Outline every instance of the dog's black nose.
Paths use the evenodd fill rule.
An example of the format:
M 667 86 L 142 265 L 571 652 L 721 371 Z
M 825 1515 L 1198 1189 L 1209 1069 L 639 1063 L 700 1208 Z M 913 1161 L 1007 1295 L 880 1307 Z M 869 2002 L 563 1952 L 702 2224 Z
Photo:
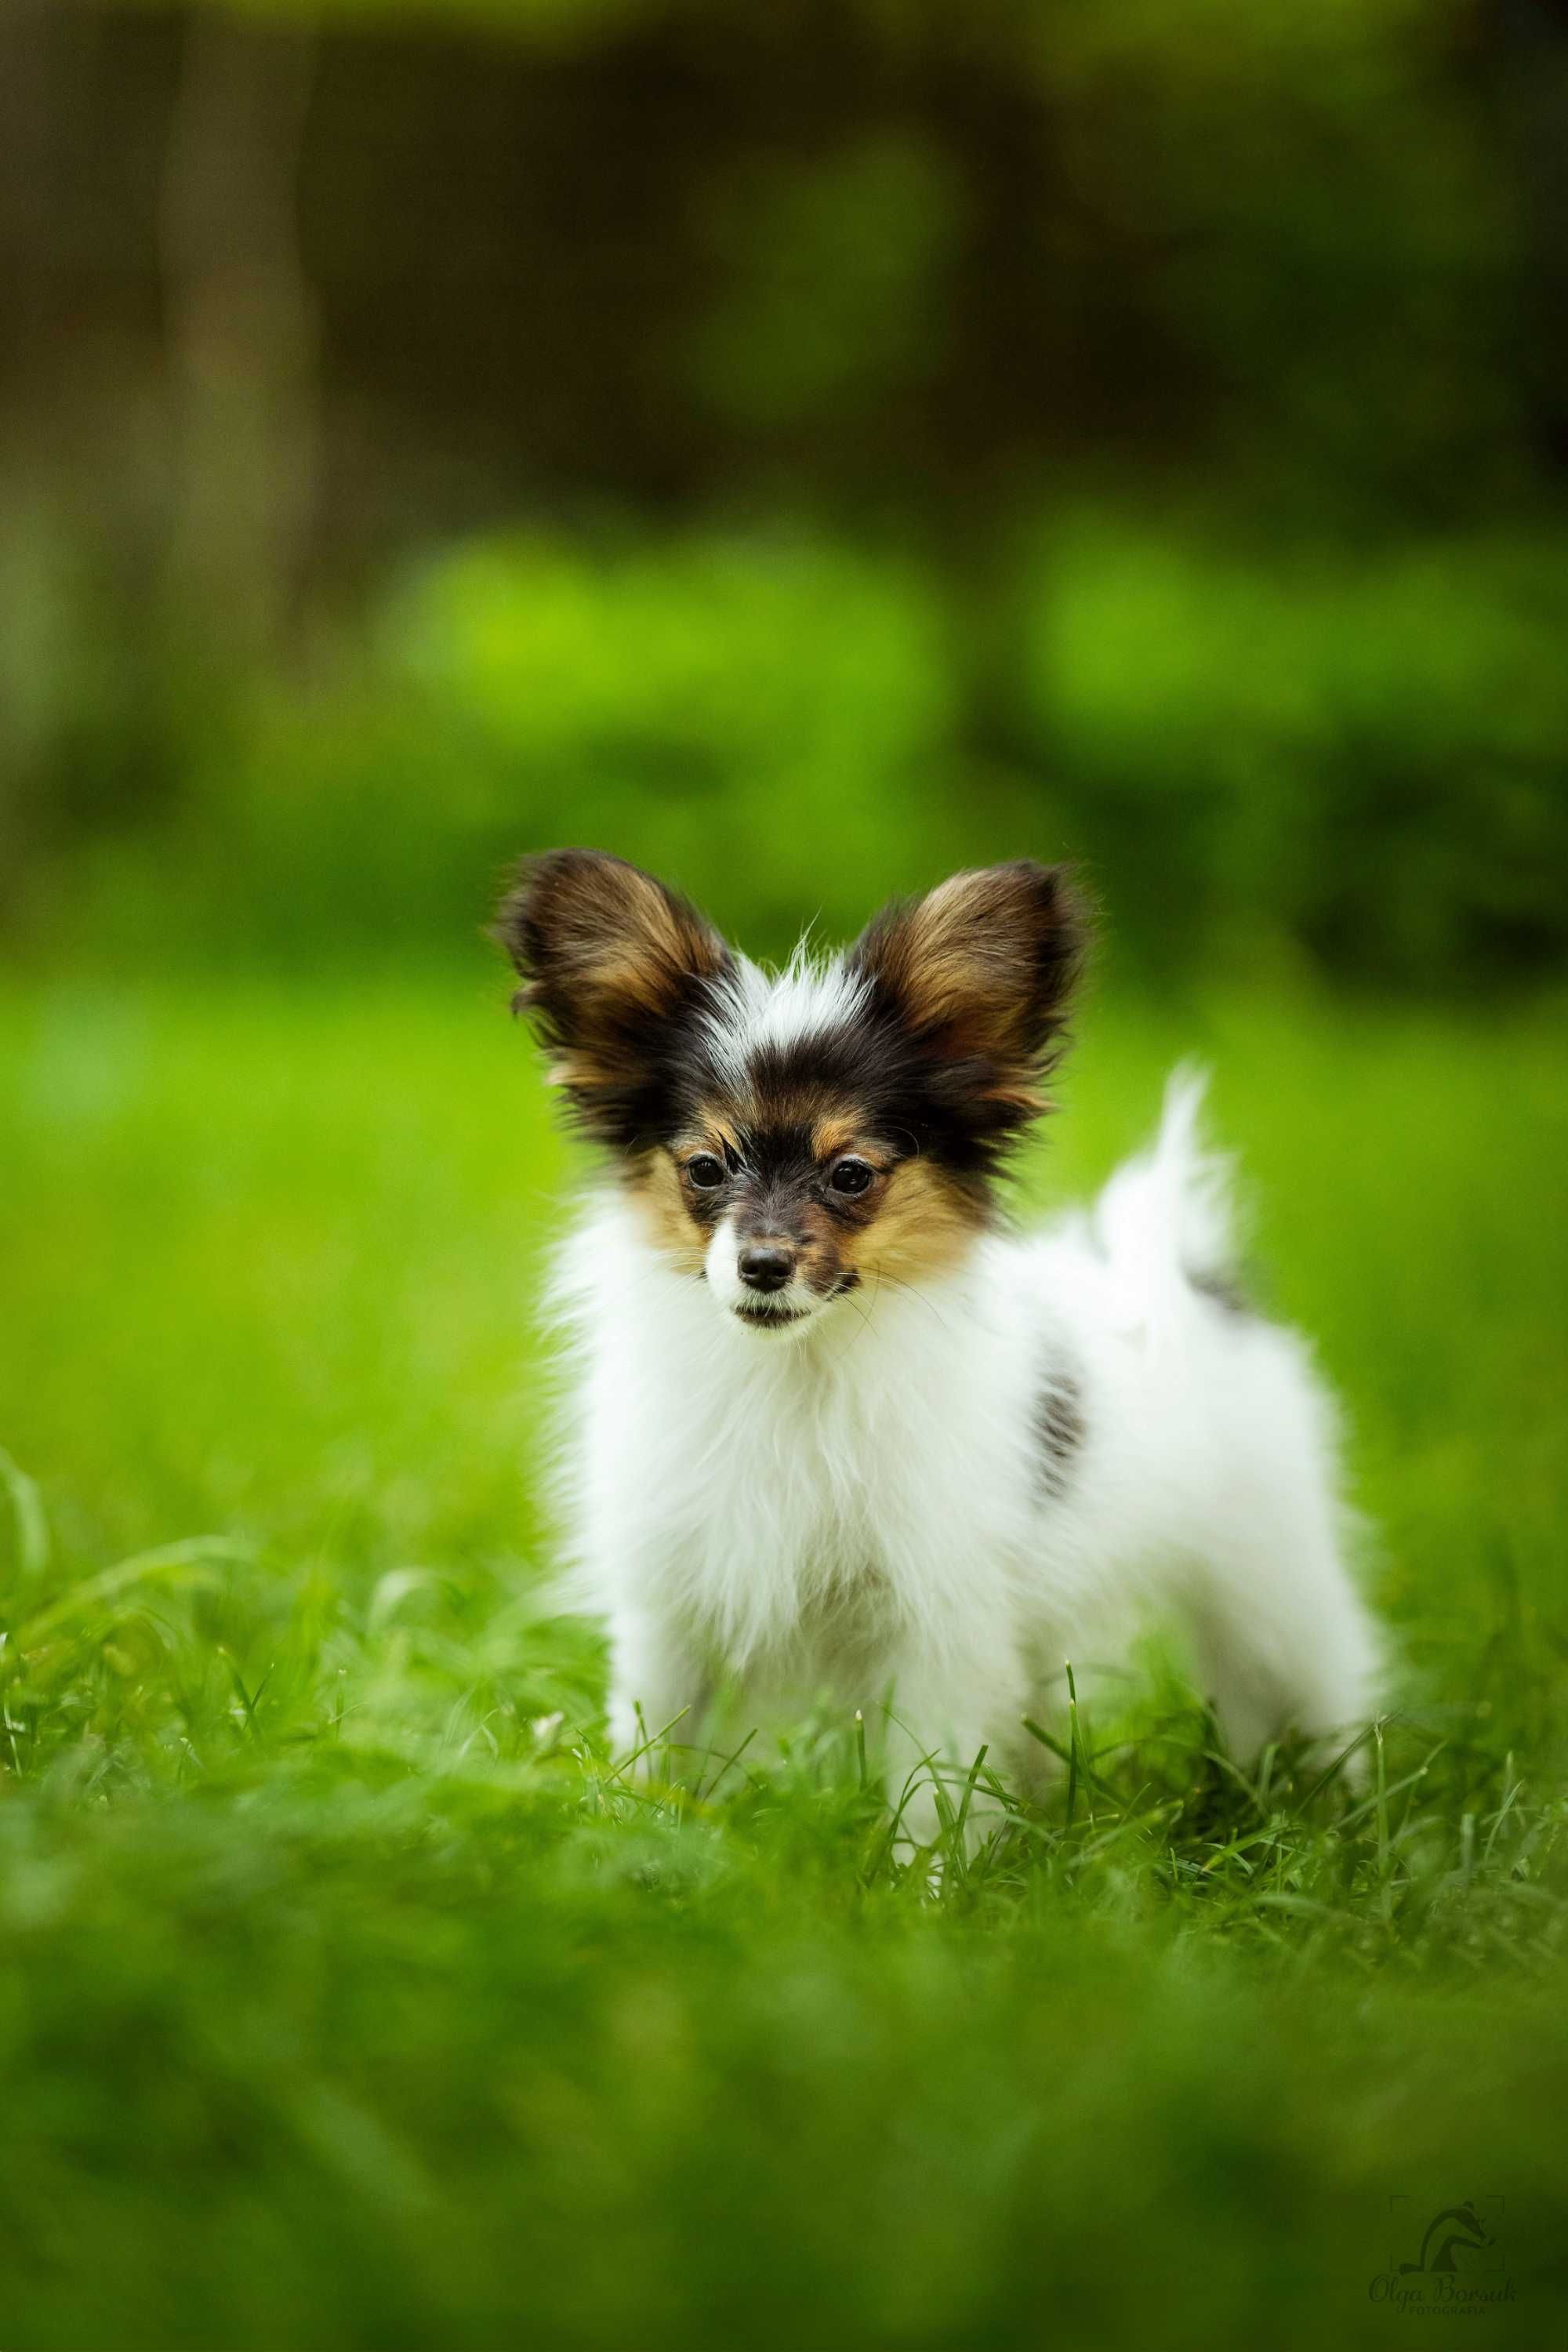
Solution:
M 741 1249 L 738 1258 L 738 1270 L 742 1282 L 758 1292 L 773 1292 L 783 1288 L 789 1281 L 795 1270 L 795 1254 L 785 1246 L 771 1242 L 748 1244 Z

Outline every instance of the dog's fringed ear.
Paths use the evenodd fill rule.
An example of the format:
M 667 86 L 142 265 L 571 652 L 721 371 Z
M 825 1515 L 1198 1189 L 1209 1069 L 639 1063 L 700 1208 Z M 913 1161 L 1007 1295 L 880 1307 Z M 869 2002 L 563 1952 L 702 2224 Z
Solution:
M 891 906 L 875 919 L 850 952 L 850 966 L 869 980 L 879 1000 L 924 1049 L 941 1061 L 972 1066 L 980 1095 L 1004 1115 L 1029 1117 L 1045 1107 L 1038 1087 L 1064 1044 L 1067 1008 L 1089 944 L 1088 908 L 1067 868 L 1020 860 L 956 875 L 918 901 Z
M 500 908 L 494 929 L 523 982 L 513 997 L 513 1010 L 528 1014 L 550 1058 L 552 1080 L 565 1088 L 583 1124 L 604 1141 L 629 1144 L 646 1125 L 668 1031 L 731 966 L 731 953 L 719 934 L 691 904 L 634 866 L 603 853 L 572 847 L 523 861 Z

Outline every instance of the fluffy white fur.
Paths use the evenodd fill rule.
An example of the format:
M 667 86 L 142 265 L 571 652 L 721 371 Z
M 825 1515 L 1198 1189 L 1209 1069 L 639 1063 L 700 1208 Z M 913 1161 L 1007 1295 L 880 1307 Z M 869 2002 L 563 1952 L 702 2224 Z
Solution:
M 1200 1682 L 1238 1753 L 1291 1727 L 1311 1735 L 1355 1724 L 1373 1695 L 1378 1643 L 1344 1565 L 1333 1412 L 1296 1335 L 1209 1297 L 1189 1278 L 1230 1261 L 1225 1171 L 1197 1142 L 1198 1085 L 1177 1076 L 1153 1148 L 1116 1172 L 1094 1208 L 1023 1235 L 979 1237 L 961 1267 L 914 1290 L 883 1286 L 823 1305 L 793 1334 L 755 1333 L 726 1311 L 724 1228 L 714 1237 L 707 1284 L 671 1269 L 648 1242 L 630 1204 L 607 1195 L 567 1245 L 557 1294 L 576 1359 L 568 1470 L 578 1581 L 612 1632 L 612 1736 L 623 1754 L 679 1716 L 679 1739 L 699 1740 L 714 1694 L 727 1685 L 742 1721 L 783 1719 L 820 1699 L 889 1725 L 886 1758 L 894 1799 L 927 1753 L 965 1769 L 984 1744 L 1002 1772 L 1028 1760 L 1020 1721 L 1060 1698 L 1064 1664 L 1111 1661 L 1151 1606 L 1185 1622 Z M 1081 1433 L 1052 1477 L 1039 1433 L 1043 1394 L 1057 1374 L 1068 1378 Z M 933 1824 L 916 1801 L 916 1834 Z
M 716 1066 L 737 1083 L 744 1085 L 752 1060 L 759 1047 L 780 1045 L 822 1034 L 852 1021 L 865 1000 L 865 985 L 840 958 L 814 958 L 803 939 L 783 971 L 770 971 L 744 956 L 734 957 L 731 991 L 706 1029 Z

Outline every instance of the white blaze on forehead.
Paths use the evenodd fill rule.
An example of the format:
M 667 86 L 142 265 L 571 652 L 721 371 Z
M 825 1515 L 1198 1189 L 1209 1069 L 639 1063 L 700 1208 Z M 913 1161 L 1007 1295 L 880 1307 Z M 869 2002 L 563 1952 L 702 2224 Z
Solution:
M 784 1046 L 846 1026 L 862 1010 L 868 983 L 837 959 L 824 962 L 811 959 L 803 940 L 782 973 L 770 973 L 744 957 L 734 967 L 732 988 L 722 1005 L 708 1015 L 705 1024 L 707 1041 L 721 1074 L 731 1085 L 743 1085 L 752 1055 L 761 1048 Z

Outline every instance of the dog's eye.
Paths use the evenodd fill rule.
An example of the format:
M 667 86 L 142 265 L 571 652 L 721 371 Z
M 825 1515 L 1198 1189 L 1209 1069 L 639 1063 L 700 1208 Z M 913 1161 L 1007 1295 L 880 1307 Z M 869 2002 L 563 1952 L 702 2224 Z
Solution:
M 724 1167 L 718 1158 L 710 1154 L 699 1154 L 687 1163 L 685 1171 L 689 1180 L 696 1189 L 706 1191 L 716 1189 L 725 1181 Z
M 865 1160 L 847 1155 L 835 1163 L 829 1173 L 828 1181 L 831 1189 L 841 1195 L 851 1196 L 864 1193 L 873 1181 L 875 1171 Z

